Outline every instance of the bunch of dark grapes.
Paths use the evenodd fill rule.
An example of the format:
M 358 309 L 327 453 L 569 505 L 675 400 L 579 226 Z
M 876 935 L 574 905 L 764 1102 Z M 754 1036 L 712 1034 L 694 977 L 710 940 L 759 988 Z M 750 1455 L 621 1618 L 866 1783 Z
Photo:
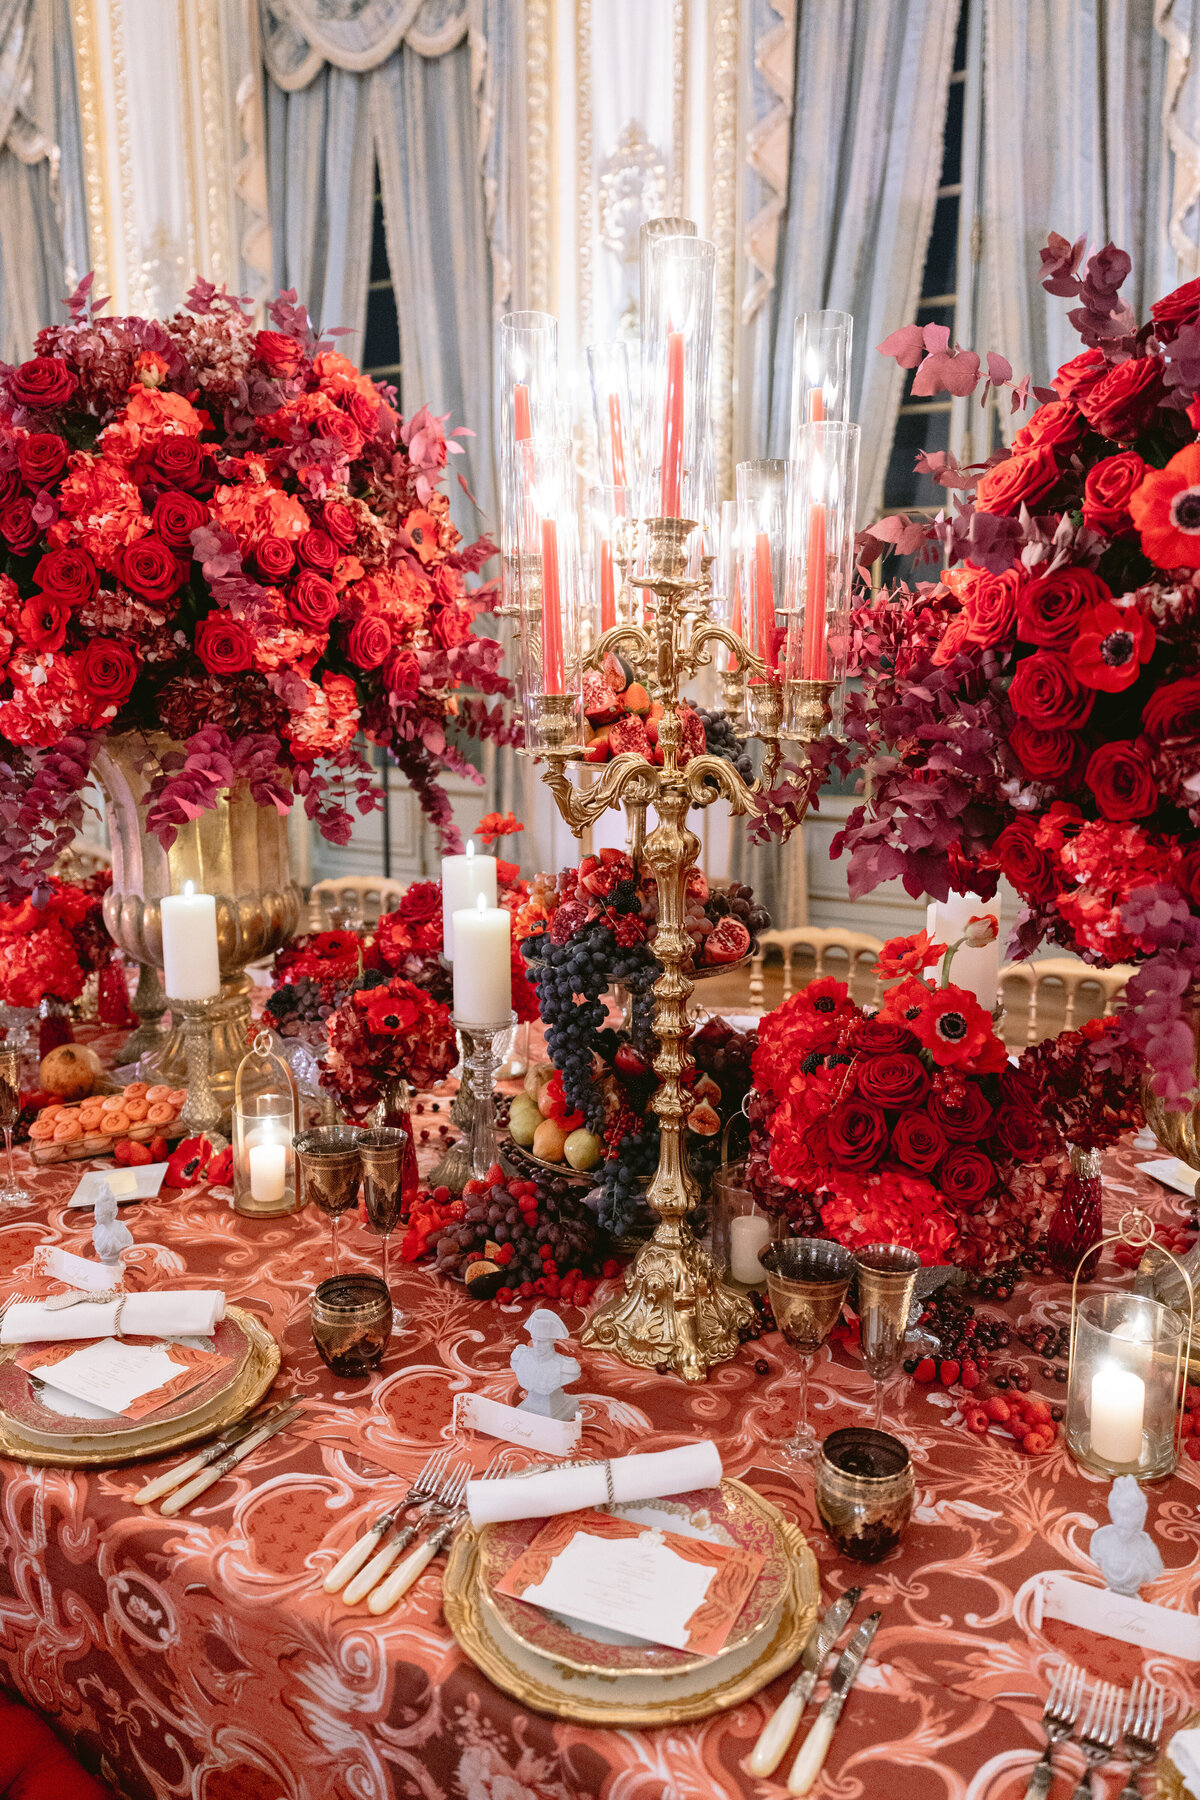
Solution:
M 750 752 L 745 741 L 739 737 L 727 712 L 697 708 L 698 715 L 704 728 L 708 753 L 730 763 L 747 783 L 753 780 L 753 765 Z
M 658 1166 L 659 1150 L 659 1127 L 657 1117 L 648 1113 L 639 1132 L 626 1135 L 619 1144 L 616 1156 L 601 1164 L 599 1188 L 592 1195 L 600 1224 L 616 1237 L 653 1225 L 654 1221 L 645 1202 L 645 1192 Z
M 573 1269 L 590 1276 L 601 1273 L 595 1215 L 572 1193 L 569 1182 L 542 1178 L 536 1182 L 536 1199 L 530 1202 L 527 1183 L 511 1180 L 482 1184 L 484 1192 L 463 1192 L 464 1217 L 446 1226 L 437 1241 L 435 1269 L 440 1273 L 470 1280 L 470 1264 L 491 1245 L 499 1247 L 504 1287 L 514 1290 L 545 1275 L 546 1248 L 561 1276 Z
M 271 1023 L 281 1036 L 294 1038 L 322 1025 L 334 1010 L 333 1004 L 323 998 L 320 984 L 312 977 L 302 977 L 295 982 L 276 989 L 268 1001 L 265 1009 Z
M 732 882 L 722 889 L 714 889 L 705 904 L 705 911 L 709 919 L 715 922 L 726 916 L 732 915 L 744 923 L 754 940 L 761 932 L 771 929 L 771 914 L 755 897 L 752 889 L 746 884 Z
M 602 996 L 611 982 L 611 964 L 617 948 L 610 931 L 598 922 L 557 945 L 546 935 L 526 940 L 522 949 L 537 996 L 540 1017 L 547 1028 L 546 1039 L 550 1060 L 562 1075 L 564 1092 L 573 1109 L 584 1114 L 588 1129 L 598 1133 L 603 1123 L 603 1097 L 593 1082 L 593 1043 L 605 1020 Z

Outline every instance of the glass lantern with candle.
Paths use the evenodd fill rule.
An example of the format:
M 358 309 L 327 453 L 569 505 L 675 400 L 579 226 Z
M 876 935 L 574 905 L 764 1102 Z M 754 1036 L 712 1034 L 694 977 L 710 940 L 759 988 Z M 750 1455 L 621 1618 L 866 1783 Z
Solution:
M 747 630 L 744 612 L 740 550 L 740 536 L 737 523 L 737 504 L 735 500 L 721 502 L 713 585 L 712 613 L 716 622 L 724 626 L 736 637 L 745 641 Z M 715 652 L 715 665 L 722 684 L 722 705 L 736 727 L 744 723 L 745 695 L 744 672 L 740 670 L 737 656 L 725 645 L 718 642 Z
M 747 685 L 746 702 L 751 731 L 770 735 L 779 729 L 780 658 L 786 641 L 785 583 L 787 559 L 787 525 L 788 463 L 780 459 L 765 459 L 737 464 L 737 529 L 740 570 L 740 592 L 744 597 L 746 642 L 767 668 L 766 676 L 752 674 Z
M 802 424 L 798 432 L 798 455 L 789 465 L 788 528 L 788 563 L 786 581 L 787 642 L 784 657 L 784 737 L 809 741 L 829 718 L 844 690 L 852 596 L 860 427 L 840 422 Z
M 701 522 L 705 496 L 705 450 L 708 439 L 710 358 L 715 277 L 715 244 L 693 237 L 663 236 L 650 243 L 644 306 L 642 421 L 639 481 L 639 513 L 642 518 L 684 518 Z
M 623 339 L 588 345 L 587 356 L 597 437 L 598 461 L 602 485 L 623 489 L 636 486 L 636 457 L 629 346 Z
M 581 631 L 583 580 L 575 491 L 575 474 L 571 442 L 561 437 L 531 438 L 518 446 L 518 478 L 525 498 L 519 510 L 518 539 L 521 565 L 520 620 L 523 693 L 527 749 L 533 753 L 581 745 L 583 725 Z
M 1065 1442 L 1078 1463 L 1109 1478 L 1129 1473 L 1141 1481 L 1170 1475 L 1178 1460 L 1185 1396 L 1185 1375 L 1194 1329 L 1194 1294 L 1185 1273 L 1187 1304 L 1185 1316 L 1137 1292 L 1094 1293 L 1078 1300 L 1079 1271 L 1072 1288 L 1071 1340 L 1065 1422 Z M 1097 1253 L 1110 1243 L 1121 1242 L 1136 1246 L 1153 1241 L 1153 1225 L 1146 1215 L 1136 1211 L 1122 1220 L 1119 1231 L 1101 1240 Z
M 292 1070 L 276 1051 L 270 1032 L 261 1031 L 237 1070 L 232 1120 L 233 1193 L 235 1210 L 248 1216 L 276 1216 L 292 1212 L 298 1206 L 293 1146 L 298 1117 L 298 1095 Z

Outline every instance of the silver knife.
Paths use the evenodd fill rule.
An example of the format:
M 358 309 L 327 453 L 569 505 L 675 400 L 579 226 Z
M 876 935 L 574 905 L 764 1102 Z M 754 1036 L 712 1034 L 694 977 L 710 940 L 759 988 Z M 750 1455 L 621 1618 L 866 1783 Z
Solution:
M 170 1469 L 141 1488 L 134 1497 L 134 1504 L 145 1505 L 167 1493 L 207 1467 L 261 1426 L 297 1404 L 301 1396 L 293 1395 L 249 1416 L 227 1430 L 199 1453 Z
M 788 1778 L 787 1789 L 791 1795 L 806 1795 L 819 1775 L 824 1763 L 838 1718 L 850 1690 L 854 1684 L 880 1621 L 881 1613 L 875 1610 L 857 1629 L 838 1662 L 830 1681 L 829 1693 L 799 1751 Z
M 762 1777 L 771 1774 L 779 1764 L 801 1718 L 819 1678 L 825 1659 L 851 1615 L 861 1595 L 861 1588 L 851 1587 L 815 1624 L 801 1654 L 800 1671 L 765 1726 L 746 1765 L 751 1774 Z
M 260 1425 L 232 1449 L 164 1500 L 159 1513 L 171 1518 L 252 1453 L 265 1441 L 296 1422 L 300 1409 L 298 1402 L 295 1406 Z

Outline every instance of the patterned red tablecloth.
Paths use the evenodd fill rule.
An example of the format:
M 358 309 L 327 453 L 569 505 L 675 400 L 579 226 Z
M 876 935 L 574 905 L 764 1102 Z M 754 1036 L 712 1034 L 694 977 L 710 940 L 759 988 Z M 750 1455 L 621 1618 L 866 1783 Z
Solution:
M 441 1614 L 441 1563 L 381 1622 L 320 1592 L 320 1578 L 448 1433 L 453 1395 L 469 1387 L 498 1399 L 516 1398 L 508 1361 L 524 1310 L 504 1312 L 413 1270 L 394 1283 L 409 1324 L 369 1383 L 340 1383 L 319 1362 L 308 1329 L 308 1294 L 327 1269 L 328 1225 L 310 1210 L 276 1222 L 247 1222 L 203 1188 L 124 1209 L 145 1272 L 177 1285 L 221 1283 L 232 1301 L 252 1300 L 283 1346 L 282 1383 L 306 1396 L 304 1417 L 174 1521 L 130 1503 L 151 1465 L 88 1474 L 1 1464 L 0 1677 L 54 1720 L 93 1770 L 101 1760 L 129 1800 L 584 1800 L 774 1800 L 784 1789 L 745 1775 L 741 1766 L 782 1686 L 702 1724 L 655 1732 L 593 1730 L 529 1713 L 498 1692 L 459 1652 Z M 873 1570 L 839 1560 L 817 1522 L 811 1485 L 772 1468 L 772 1446 L 793 1424 L 794 1365 L 779 1338 L 752 1344 L 698 1388 L 586 1352 L 580 1391 L 585 1453 L 615 1455 L 710 1434 L 719 1444 L 727 1473 L 746 1479 L 797 1519 L 816 1552 L 826 1599 L 857 1580 L 884 1614 L 872 1655 L 845 1710 L 818 1792 L 823 1799 L 1018 1800 L 1042 1741 L 1039 1722 L 1049 1667 L 1065 1653 L 1100 1673 L 1131 1680 L 1144 1660 L 1113 1641 L 1034 1621 L 1038 1575 L 1053 1569 L 1087 1572 L 1090 1530 L 1106 1520 L 1104 1484 L 1080 1472 L 1061 1449 L 1031 1460 L 994 1435 L 980 1444 L 950 1422 L 949 1396 L 909 1387 L 898 1420 L 917 1464 L 918 1508 L 900 1552 Z M 1167 1570 L 1145 1597 L 1194 1613 L 1200 1554 L 1200 1465 L 1187 1459 L 1175 1476 L 1150 1489 L 1150 1518 Z M 7 1279 L 42 1241 L 90 1254 L 90 1215 L 65 1208 L 80 1169 L 30 1171 L 37 1207 L 0 1215 L 0 1275 Z M 860 1364 L 840 1348 L 814 1369 L 810 1406 L 820 1431 L 867 1419 L 871 1386 Z M 1136 1156 L 1111 1158 L 1107 1202 L 1114 1217 L 1137 1193 L 1164 1214 L 1182 1206 L 1134 1171 Z M 1027 1285 L 1004 1309 L 1012 1317 L 1065 1318 L 1067 1293 L 1060 1283 Z M 1147 1655 L 1144 1672 L 1200 1706 L 1200 1668 Z M 342 1227 L 348 1259 L 375 1264 L 379 1242 L 354 1218 Z M 1097 1797 L 1116 1794 L 1125 1765 L 1097 1778 Z M 1069 1751 L 1061 1765 L 1076 1778 L 1083 1764 Z

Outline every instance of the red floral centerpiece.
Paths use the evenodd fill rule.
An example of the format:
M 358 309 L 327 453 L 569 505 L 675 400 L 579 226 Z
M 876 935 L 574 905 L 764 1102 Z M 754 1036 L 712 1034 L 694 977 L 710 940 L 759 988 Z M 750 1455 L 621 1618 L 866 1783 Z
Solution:
M 1042 254 L 1047 291 L 1072 298 L 1084 349 L 1035 394 L 1043 403 L 1006 449 L 968 469 L 939 453 L 918 463 L 956 497 L 932 523 L 892 518 L 865 535 L 864 565 L 883 547 L 932 552 L 943 564 L 939 579 L 876 594 L 854 617 L 851 673 L 862 681 L 847 703 L 848 766 L 863 772 L 870 800 L 854 812 L 834 851 L 849 850 L 852 897 L 897 877 L 911 894 L 992 893 L 1003 874 L 1023 900 L 1015 941 L 1022 956 L 1051 941 L 1096 964 L 1137 963 L 1114 1032 L 1146 1058 L 1157 1095 L 1179 1107 L 1194 1089 L 1196 1045 L 1189 1017 L 1200 959 L 1200 443 L 1200 280 L 1157 302 L 1140 328 L 1118 293 L 1131 263 L 1110 245 L 1083 263 L 1083 246 L 1053 237 Z M 981 380 L 1006 388 L 1013 374 L 1005 359 L 954 349 L 932 327 L 910 326 L 880 347 L 916 372 L 914 391 L 968 393 Z M 1028 379 L 1012 391 L 1014 407 L 1028 396 Z
M 89 975 L 115 973 L 108 1005 L 101 1007 L 102 1022 L 125 1025 L 129 1015 L 123 975 L 102 918 L 103 897 L 112 877 L 104 869 L 80 884 L 68 883 L 56 877 L 44 878 L 30 894 L 9 904 L 0 903 L 0 1005 L 32 1010 L 50 1001 L 58 1015 L 43 1022 L 41 1049 L 43 1055 L 58 1042 L 69 1041 L 72 1035 L 65 1007 L 79 998 Z
M 991 1020 L 970 992 L 949 982 L 950 952 L 921 934 L 885 944 L 877 969 L 885 977 L 899 977 L 875 1015 L 854 1003 L 844 982 L 817 979 L 762 1019 L 753 1064 L 759 1125 L 767 1146 L 767 1165 L 751 1178 L 773 1177 L 789 1193 L 805 1197 L 810 1227 L 852 1247 L 881 1240 L 914 1248 L 927 1263 L 950 1262 L 978 1271 L 1012 1261 L 1036 1240 L 1061 1170 L 1061 1156 L 1037 1083 L 1024 1066 L 1014 1068 Z M 942 961 L 942 984 L 926 980 L 921 971 Z M 981 933 L 995 922 L 972 922 Z
M 361 1122 L 399 1081 L 419 1088 L 433 1086 L 448 1074 L 457 1060 L 456 1038 L 448 1009 L 411 983 L 397 977 L 374 986 L 358 988 L 330 1016 L 327 1026 L 329 1048 L 322 1072 L 321 1083 L 337 1096 L 344 1111 Z
M 503 693 L 500 644 L 471 630 L 490 593 L 465 586 L 494 550 L 486 538 L 463 545 L 441 486 L 448 452 L 459 449 L 426 407 L 406 421 L 396 412 L 394 389 L 366 377 L 315 333 L 293 294 L 280 296 L 261 332 L 236 299 L 200 281 L 170 321 L 98 316 L 86 281 L 71 299 L 69 323 L 39 332 L 32 360 L 0 370 L 0 886 L 32 886 L 79 825 L 88 768 L 100 734 L 163 730 L 183 746 L 163 758 L 149 792 L 148 827 L 166 844 L 235 781 L 246 781 L 258 803 L 286 812 L 297 795 L 326 837 L 345 843 L 353 817 L 379 804 L 376 778 L 354 743 L 360 734 L 390 750 L 448 847 L 459 842 L 439 773 L 469 770 L 447 730 L 503 735 L 501 711 L 464 692 Z

